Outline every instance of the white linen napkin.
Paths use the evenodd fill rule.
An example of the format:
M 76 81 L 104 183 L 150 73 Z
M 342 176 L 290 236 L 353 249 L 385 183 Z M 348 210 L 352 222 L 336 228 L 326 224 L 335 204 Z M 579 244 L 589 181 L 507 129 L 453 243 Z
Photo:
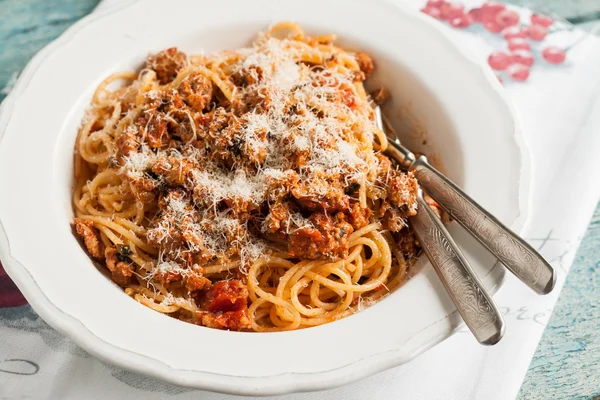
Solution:
M 538 59 L 527 82 L 519 83 L 504 79 L 506 89 L 515 103 L 523 124 L 524 134 L 531 153 L 535 175 L 533 181 L 533 212 L 524 236 L 558 269 L 557 288 L 549 296 L 537 296 L 509 273 L 505 285 L 495 297 L 506 318 L 507 330 L 504 339 L 494 347 L 480 346 L 466 329 L 407 364 L 340 388 L 317 393 L 285 395 L 278 398 L 293 400 L 316 399 L 388 399 L 395 398 L 418 399 L 511 399 L 515 398 L 573 260 L 574 256 L 600 195 L 600 109 L 600 39 L 574 31 L 550 36 L 544 43 L 560 40 L 559 45 L 567 45 L 584 38 L 569 51 L 564 65 L 551 66 Z M 162 399 L 226 399 L 230 396 L 176 387 L 108 365 L 92 357 L 44 323 L 28 306 L 0 309 L 0 398 L 70 399 L 95 398 Z M 466 31 L 448 30 L 448 35 L 455 35 L 464 47 L 484 61 L 491 51 L 502 48 L 503 39 L 480 29 L 473 28 Z M 97 9 L 111 7 L 120 0 L 104 0 Z M 424 0 L 403 1 L 415 8 L 422 7 Z M 526 10 L 518 9 L 522 20 L 528 20 L 530 13 Z

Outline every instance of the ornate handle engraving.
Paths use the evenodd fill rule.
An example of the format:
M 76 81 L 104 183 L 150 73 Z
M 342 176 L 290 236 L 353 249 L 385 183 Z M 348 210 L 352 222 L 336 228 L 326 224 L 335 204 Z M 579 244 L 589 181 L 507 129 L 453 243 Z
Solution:
M 524 241 L 476 203 L 459 188 L 428 164 L 427 159 L 421 156 L 412 164 L 411 168 L 423 189 L 492 253 L 513 273 L 526 284 L 539 294 L 547 294 L 553 289 L 555 281 L 555 273 L 553 268 L 542 256 Z
M 501 339 L 504 329 L 504 321 L 492 299 L 471 269 L 467 261 L 448 233 L 439 219 L 426 203 L 420 192 L 418 200 L 418 212 L 416 216 L 410 218 L 410 223 L 421 245 L 464 320 L 479 342 L 485 344 L 495 344 Z

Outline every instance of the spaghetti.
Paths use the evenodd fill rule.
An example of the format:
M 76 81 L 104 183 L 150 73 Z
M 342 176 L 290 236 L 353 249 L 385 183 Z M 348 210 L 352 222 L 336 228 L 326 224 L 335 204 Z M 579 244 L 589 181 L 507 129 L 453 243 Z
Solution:
M 95 92 L 79 132 L 75 148 L 74 226 L 91 256 L 105 264 L 115 282 L 141 304 L 178 319 L 213 328 L 262 331 L 289 330 L 323 324 L 347 316 L 380 299 L 405 281 L 410 263 L 418 250 L 405 218 L 416 213 L 417 183 L 411 174 L 398 171 L 382 153 L 388 147 L 385 135 L 376 126 L 371 102 L 385 100 L 383 89 L 369 96 L 362 83 L 375 68 L 369 55 L 350 52 L 334 45 L 335 35 L 309 37 L 295 24 L 286 22 L 275 25 L 260 35 L 251 47 L 207 55 L 188 56 L 173 47 L 149 57 L 140 73 L 117 73 L 104 80 Z

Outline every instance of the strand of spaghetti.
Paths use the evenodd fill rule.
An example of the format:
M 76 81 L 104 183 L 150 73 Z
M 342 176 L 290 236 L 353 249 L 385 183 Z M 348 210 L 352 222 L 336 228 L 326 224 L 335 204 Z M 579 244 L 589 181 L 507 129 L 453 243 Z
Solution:
M 289 281 L 292 280 L 292 284 L 298 279 L 292 279 L 298 276 L 302 276 L 305 272 L 318 265 L 318 262 L 314 261 L 301 261 L 288 270 L 283 277 L 280 277 L 275 296 L 280 299 L 285 299 L 289 297 L 289 293 L 285 292 L 287 286 Z M 286 313 L 286 309 L 282 307 L 276 307 L 275 311 L 280 318 L 289 320 L 292 316 Z
M 100 172 L 90 181 L 85 185 L 84 192 L 87 191 L 92 195 L 95 195 L 97 188 L 102 185 L 121 185 L 121 178 L 115 170 L 106 169 L 108 170 Z
M 113 244 L 108 238 L 104 232 L 100 230 L 100 237 L 102 242 L 105 247 L 109 247 L 113 245 Z
M 146 231 L 146 229 L 133 222 L 132 222 L 127 219 L 119 217 L 115 217 L 114 220 L 115 222 L 132 231 L 136 234 L 141 236 L 145 235 Z
M 380 246 L 374 241 L 364 236 L 350 242 L 350 246 L 354 246 L 361 245 L 369 247 L 372 253 L 370 258 L 368 259 L 363 267 L 364 270 L 368 270 L 379 262 L 382 254 L 380 250 Z
M 292 287 L 290 291 L 290 298 L 291 302 L 298 311 L 302 314 L 306 316 L 315 316 L 326 313 L 324 309 L 317 306 L 310 309 L 306 307 L 298 300 L 299 291 L 309 286 L 310 278 L 303 278 L 296 282 Z
M 143 295 L 156 301 L 163 302 L 168 297 L 162 294 L 161 294 L 139 285 L 131 285 L 126 288 L 134 291 Z M 198 311 L 198 307 L 194 305 L 190 299 L 186 299 L 177 297 L 173 297 L 168 300 L 173 305 L 187 310 L 191 312 L 195 312 Z
M 127 229 L 120 225 L 108 219 L 103 217 L 89 216 L 83 216 L 82 219 L 89 220 L 93 221 L 95 226 L 98 224 L 103 225 L 117 232 L 134 244 L 142 249 L 148 253 L 155 255 L 158 253 L 157 250 L 143 241 L 133 233 Z
M 233 262 L 217 264 L 205 267 L 204 268 L 204 274 L 207 275 L 218 273 L 225 271 L 228 271 L 235 268 L 239 267 L 239 261 L 233 261 Z
M 352 242 L 358 238 L 365 235 L 370 232 L 381 229 L 381 226 L 377 223 L 372 223 L 365 226 L 360 229 L 353 232 L 349 237 L 349 242 Z
M 233 101 L 233 89 L 230 84 L 226 83 L 224 79 L 223 79 L 215 72 L 205 67 L 201 66 L 197 66 L 193 68 L 210 78 L 211 80 L 221 91 L 224 94 L 228 101 Z
M 295 271 L 295 272 L 289 280 L 289 285 L 294 285 L 301 277 L 305 276 L 307 272 L 313 269 L 321 269 L 325 265 L 334 265 L 338 266 L 339 262 L 330 263 L 321 261 L 322 262 L 317 261 L 302 267 Z M 342 297 L 344 292 L 337 292 L 338 296 Z M 285 283 L 288 284 L 288 282 Z
M 355 270 L 352 279 L 353 284 L 357 284 L 360 279 L 363 275 L 363 259 L 362 257 L 358 257 L 355 262 L 356 269 Z M 357 246 L 357 249 L 360 249 L 361 252 L 362 250 L 363 249 Z
M 276 36 L 277 33 L 283 31 L 289 31 L 293 32 L 294 36 L 285 35 L 280 38 L 289 38 L 295 40 L 303 40 L 305 37 L 304 31 L 302 29 L 299 25 L 292 22 L 285 21 L 276 24 L 269 27 L 265 34 L 265 36 L 269 37 Z
M 120 238 L 116 236 L 110 228 L 101 225 L 101 226 L 96 227 L 110 240 L 111 243 L 115 245 L 120 244 L 124 243 L 123 242 Z
M 118 72 L 111 75 L 102 81 L 94 93 L 92 99 L 92 103 L 98 104 L 102 104 L 102 98 L 101 100 L 102 95 L 106 95 L 107 91 L 106 89 L 108 85 L 120 79 L 133 80 L 137 78 L 137 74 L 129 72 Z
M 305 326 L 315 326 L 334 321 L 341 318 L 345 317 L 345 312 L 349 309 L 354 297 L 352 293 L 349 293 L 344 302 L 339 304 L 336 309 L 332 310 L 320 315 L 315 318 L 302 318 L 301 323 Z
M 383 131 L 379 129 L 375 129 L 375 135 L 379 142 L 375 142 L 375 146 L 374 147 L 378 150 L 382 152 L 386 151 L 388 147 L 388 141 L 386 136 Z
M 364 292 L 372 290 L 376 288 L 384 283 L 390 271 L 391 267 L 388 262 L 384 267 L 381 273 L 378 277 L 371 279 L 364 284 L 343 284 L 311 271 L 306 271 L 306 276 L 307 276 L 323 285 L 333 289 L 337 289 L 343 291 L 349 291 Z
M 89 145 L 87 140 L 93 125 L 97 119 L 91 116 L 87 122 L 83 126 L 80 132 L 79 141 L 78 152 L 80 156 L 87 162 L 96 164 L 104 159 L 104 155 L 97 156 L 88 150 Z
M 302 318 L 301 322 L 305 325 L 318 325 L 327 321 L 331 321 L 340 318 L 341 314 L 350 307 L 351 304 L 354 299 L 354 292 L 346 292 L 345 296 L 344 301 L 338 302 L 337 306 L 333 309 L 325 312 L 321 314 L 317 315 L 317 318 Z M 294 300 L 294 298 L 291 299 Z
M 292 322 L 286 325 L 275 316 L 273 314 L 274 307 L 270 308 L 271 312 L 269 314 L 271 322 L 277 327 L 272 328 L 261 326 L 257 324 L 255 319 L 252 318 L 252 328 L 257 331 L 264 331 L 293 330 L 298 328 L 300 326 L 301 318 L 299 313 L 287 302 L 283 302 L 284 306 L 289 308 L 294 316 L 294 318 Z M 267 301 L 264 297 L 250 304 L 249 311 L 253 316 L 257 308 Z M 271 303 L 275 303 L 272 300 Z
M 291 268 L 295 265 L 291 262 L 282 258 L 272 257 L 267 258 L 261 258 L 252 264 L 248 272 L 248 287 L 251 301 L 255 301 L 258 297 L 262 297 L 270 299 L 275 297 L 269 293 L 265 292 L 262 288 L 258 287 L 258 283 L 257 276 L 261 268 L 266 266 L 271 267 L 282 267 L 287 269 Z M 263 293 L 269 296 L 262 296 Z
M 164 305 L 158 304 L 151 299 L 143 295 L 135 294 L 134 297 L 138 302 L 156 311 L 167 314 L 172 313 L 179 310 L 180 307 L 173 305 Z
M 133 217 L 137 214 L 137 210 L 132 207 L 125 211 L 119 212 L 118 213 L 105 211 L 101 211 L 97 209 L 87 202 L 86 201 L 84 208 L 84 213 L 86 212 L 90 215 L 101 217 L 111 218 L 117 216 L 123 218 L 128 218 Z
M 325 310 L 330 310 L 336 307 L 335 303 L 328 302 L 321 300 L 320 296 L 323 291 L 321 291 L 321 286 L 318 282 L 314 281 L 309 281 L 311 282 L 310 295 L 309 293 L 310 305 L 321 308 Z M 332 292 L 335 296 L 335 300 L 341 296 L 338 293 Z

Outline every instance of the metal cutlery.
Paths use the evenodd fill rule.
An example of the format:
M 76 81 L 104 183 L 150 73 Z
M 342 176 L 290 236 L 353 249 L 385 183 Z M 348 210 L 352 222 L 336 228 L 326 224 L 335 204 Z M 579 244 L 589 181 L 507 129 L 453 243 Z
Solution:
M 504 321 L 498 309 L 490 295 L 473 271 L 468 262 L 438 217 L 423 198 L 423 191 L 419 189 L 417 200 L 419 210 L 415 216 L 409 218 L 409 222 L 420 244 L 454 303 L 463 319 L 473 334 L 480 343 L 490 345 L 497 343 L 502 338 L 504 331 Z M 390 126 L 384 126 L 384 120 L 380 108 L 376 106 L 376 123 L 394 143 L 398 140 Z M 414 155 L 406 149 L 406 153 L 399 155 L 395 152 L 389 154 L 404 168 L 410 167 L 411 163 L 406 162 L 411 158 L 415 159 Z
M 473 236 L 481 243 L 508 269 L 538 294 L 548 294 L 553 288 L 556 281 L 556 275 L 552 266 L 534 249 L 525 241 L 505 226 L 496 218 L 485 210 L 446 177 L 430 165 L 425 156 L 416 157 L 411 151 L 401 145 L 394 130 L 377 106 L 375 111 L 390 140 L 387 153 L 397 161 L 402 168 L 413 172 L 420 185 L 451 217 L 457 221 Z
M 504 332 L 504 321 L 491 296 L 473 271 L 468 262 L 438 217 L 425 201 L 421 189 L 419 189 L 418 200 L 418 214 L 409 218 L 409 222 L 419 242 L 466 324 L 479 342 L 488 345 L 496 344 L 502 337 Z

